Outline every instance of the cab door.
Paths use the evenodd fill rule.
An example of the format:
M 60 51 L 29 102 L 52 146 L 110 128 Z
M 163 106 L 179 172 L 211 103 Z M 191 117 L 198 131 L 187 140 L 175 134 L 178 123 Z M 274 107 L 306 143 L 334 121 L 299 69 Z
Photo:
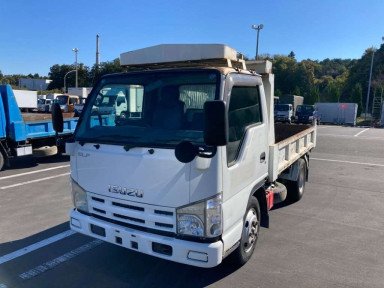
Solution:
M 253 188 L 264 181 L 268 174 L 268 125 L 266 111 L 267 112 L 264 91 L 260 76 L 237 74 L 231 74 L 227 77 L 225 93 L 227 96 L 226 103 L 227 101 L 228 128 L 229 136 L 228 143 L 223 151 L 222 162 L 223 160 L 223 186 L 225 222 L 224 231 L 234 229 L 242 222 L 247 204 Z

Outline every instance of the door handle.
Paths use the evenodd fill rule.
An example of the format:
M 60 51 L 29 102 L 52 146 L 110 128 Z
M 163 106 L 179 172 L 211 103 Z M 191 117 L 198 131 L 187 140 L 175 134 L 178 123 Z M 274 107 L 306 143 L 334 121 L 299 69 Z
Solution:
M 260 163 L 263 163 L 265 161 L 266 157 L 266 156 L 265 152 L 264 152 L 260 154 Z

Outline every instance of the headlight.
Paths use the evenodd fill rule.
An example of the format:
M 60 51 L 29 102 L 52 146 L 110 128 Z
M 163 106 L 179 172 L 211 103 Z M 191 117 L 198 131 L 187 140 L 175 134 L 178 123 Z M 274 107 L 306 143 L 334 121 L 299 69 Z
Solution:
M 189 235 L 193 236 L 206 237 L 214 237 L 218 236 L 222 234 L 222 198 L 221 194 L 213 198 L 208 199 L 188 206 L 177 209 L 177 230 L 178 234 Z
M 87 195 L 85 190 L 81 187 L 72 179 L 71 180 L 72 199 L 74 207 L 79 210 L 84 212 L 88 212 L 88 208 Z
M 309 120 L 312 120 L 313 118 L 313 116 L 309 116 Z

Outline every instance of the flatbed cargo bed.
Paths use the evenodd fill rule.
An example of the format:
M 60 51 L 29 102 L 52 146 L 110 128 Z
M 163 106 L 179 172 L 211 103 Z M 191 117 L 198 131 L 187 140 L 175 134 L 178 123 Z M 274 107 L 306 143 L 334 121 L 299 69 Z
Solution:
M 269 146 L 269 158 L 270 162 L 269 169 L 269 176 L 272 181 L 276 180 L 281 173 L 300 158 L 311 151 L 316 145 L 316 126 L 308 125 L 294 125 L 277 123 L 275 126 L 275 144 Z
M 52 120 L 52 117 L 50 113 L 21 113 L 22 117 L 25 122 L 37 121 L 46 120 Z M 63 113 L 63 117 L 64 119 L 69 118 L 74 118 L 74 113 Z

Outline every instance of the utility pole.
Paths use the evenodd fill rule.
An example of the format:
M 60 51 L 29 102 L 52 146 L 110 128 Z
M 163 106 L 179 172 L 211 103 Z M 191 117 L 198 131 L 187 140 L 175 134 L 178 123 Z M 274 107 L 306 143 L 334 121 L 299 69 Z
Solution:
M 372 54 L 370 70 L 369 82 L 368 87 L 368 91 L 366 101 L 365 113 L 365 117 L 364 120 L 367 120 L 367 116 L 369 103 L 370 92 L 371 86 L 371 82 L 373 66 L 374 56 L 376 50 L 374 47 L 372 50 Z
M 256 55 L 255 60 L 258 60 L 258 49 L 259 37 L 259 33 L 262 28 L 263 30 L 263 24 L 261 24 L 257 26 L 256 25 L 252 25 L 252 29 L 253 29 L 257 30 L 257 34 L 256 49 Z
M 76 79 L 76 83 L 75 87 L 78 88 L 78 60 L 77 62 L 78 58 L 78 53 L 79 49 L 78 48 L 74 48 L 71 50 L 75 52 L 75 63 Z

